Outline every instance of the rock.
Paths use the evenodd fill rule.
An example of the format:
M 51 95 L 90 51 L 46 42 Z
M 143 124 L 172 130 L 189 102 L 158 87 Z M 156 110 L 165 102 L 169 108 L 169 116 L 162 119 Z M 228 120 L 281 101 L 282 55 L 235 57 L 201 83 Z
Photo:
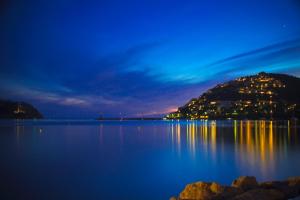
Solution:
M 276 181 L 264 182 L 260 184 L 260 187 L 264 189 L 274 189 L 284 193 L 286 199 L 287 198 L 292 198 L 296 197 L 300 195 L 300 177 L 292 177 L 285 181 Z
M 215 182 L 199 182 L 188 184 L 185 188 L 180 194 L 178 198 L 174 197 L 171 197 L 170 200 L 274 200 L 299 199 L 300 193 L 300 177 L 292 177 L 285 181 L 273 181 L 265 182 L 258 184 L 255 177 L 247 176 L 242 176 L 233 181 L 232 186 L 227 186 L 221 185 Z
M 281 192 L 277 190 L 271 189 L 252 189 L 254 190 L 249 190 L 246 192 L 233 198 L 233 200 L 282 200 L 286 199 L 284 194 Z
M 243 176 L 239 177 L 240 178 L 234 180 L 232 184 L 233 187 L 236 187 L 241 189 L 245 191 L 259 187 L 258 186 L 258 184 L 255 177 L 251 176 Z
M 219 184 L 215 182 L 213 182 L 210 186 L 210 190 L 215 193 L 220 193 L 224 192 L 224 186 L 222 186 Z
M 281 192 L 285 195 L 285 198 L 291 198 L 297 196 L 297 192 L 294 188 L 289 186 L 288 183 L 288 181 L 270 181 L 268 182 L 264 182 L 260 184 L 260 188 L 265 189 L 273 189 L 277 190 Z
M 180 193 L 179 198 L 181 200 L 211 200 L 215 196 L 213 192 L 210 189 L 211 183 L 199 182 L 195 182 L 197 183 L 189 184 L 187 185 L 184 190 Z
M 288 179 L 288 185 L 291 186 L 295 186 L 300 188 L 300 177 L 291 177 L 289 178 Z
M 275 189 L 279 188 L 278 189 L 282 187 L 288 187 L 288 182 L 286 181 L 266 181 L 268 182 L 263 182 L 259 184 L 260 187 L 264 189 Z
M 213 182 L 210 187 L 210 190 L 214 193 L 215 193 L 217 198 L 224 199 L 230 198 L 237 195 L 242 193 L 242 190 L 239 188 L 227 186 L 223 186 L 217 183 Z
M 179 199 L 182 200 L 217 200 L 231 198 L 237 195 L 242 193 L 241 189 L 228 186 L 223 186 L 217 183 L 213 182 L 213 183 L 198 182 L 196 183 L 187 185 L 185 189 L 180 194 Z
M 292 177 L 288 179 L 288 185 L 293 191 L 293 196 L 291 197 L 296 197 L 300 195 L 300 177 Z

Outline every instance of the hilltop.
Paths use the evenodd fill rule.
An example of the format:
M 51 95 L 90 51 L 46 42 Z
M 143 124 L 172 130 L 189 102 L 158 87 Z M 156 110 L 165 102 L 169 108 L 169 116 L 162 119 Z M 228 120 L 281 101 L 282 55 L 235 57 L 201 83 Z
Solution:
M 5 100 L 0 100 L 0 119 L 39 119 L 43 118 L 42 114 L 35 108 L 31 105 L 27 103 L 23 102 L 17 102 Z
M 282 119 L 300 117 L 300 93 L 299 95 L 300 82 L 299 78 L 283 74 L 275 74 L 262 72 L 256 75 L 241 77 L 231 81 L 218 85 L 213 88 L 208 90 L 199 97 L 191 99 L 188 103 L 181 107 L 180 106 L 176 112 L 171 113 L 166 116 L 167 119 L 224 119 L 228 118 L 239 119 L 275 119 L 279 118 Z

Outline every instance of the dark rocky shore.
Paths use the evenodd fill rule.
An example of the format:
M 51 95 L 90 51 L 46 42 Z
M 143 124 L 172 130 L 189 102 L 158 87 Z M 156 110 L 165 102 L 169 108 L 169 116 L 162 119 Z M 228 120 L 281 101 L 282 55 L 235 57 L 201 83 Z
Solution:
M 231 186 L 224 186 L 214 182 L 198 182 L 186 185 L 185 189 L 179 194 L 179 197 L 171 197 L 170 200 L 234 200 L 271 200 L 300 199 L 300 177 L 292 177 L 287 180 L 283 181 L 273 181 L 258 183 L 255 177 L 249 176 L 243 176 L 233 181 Z

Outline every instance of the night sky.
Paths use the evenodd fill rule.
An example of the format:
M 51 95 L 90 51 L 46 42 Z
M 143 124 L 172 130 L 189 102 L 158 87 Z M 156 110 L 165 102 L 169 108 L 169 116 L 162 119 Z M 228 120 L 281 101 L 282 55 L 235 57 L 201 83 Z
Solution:
M 172 0 L 105 0 L 90 1 L 86 0 L 0 0 L 0 43 L 0 98 L 5 99 L 26 101 L 34 105 L 48 118 L 95 118 L 101 114 L 107 117 L 120 116 L 127 117 L 158 116 L 171 111 L 182 105 L 192 98 L 200 96 L 202 92 L 218 83 L 244 75 L 254 74 L 262 71 L 289 74 L 300 77 L 300 1 L 296 0 L 191 0 L 176 1 Z

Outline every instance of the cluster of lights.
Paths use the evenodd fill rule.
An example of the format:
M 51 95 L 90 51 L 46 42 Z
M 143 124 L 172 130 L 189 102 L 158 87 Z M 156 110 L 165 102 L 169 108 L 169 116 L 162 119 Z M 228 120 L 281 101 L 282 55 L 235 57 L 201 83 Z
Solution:
M 18 104 L 16 111 L 15 109 L 14 112 L 16 114 L 20 114 L 20 113 L 24 114 L 25 112 L 25 110 L 23 110 L 21 105 Z
M 170 114 L 165 117 L 175 119 L 183 118 L 194 119 L 207 119 L 210 117 L 216 117 L 220 116 L 230 118 L 235 116 L 253 114 L 262 114 L 268 116 L 272 116 L 278 107 L 282 108 L 282 106 L 286 108 L 284 112 L 289 112 L 295 110 L 297 104 L 287 104 L 281 105 L 282 103 L 276 101 L 277 91 L 276 89 L 286 87 L 281 81 L 269 76 L 264 73 L 262 73 L 257 76 L 244 77 L 236 79 L 236 82 L 231 82 L 217 85 L 214 89 L 209 90 L 203 95 L 197 99 L 193 99 L 187 104 L 176 112 Z M 229 86 L 231 83 L 236 86 L 237 92 L 240 96 L 239 100 L 209 100 L 209 94 L 213 93 L 216 89 L 220 89 Z M 247 94 L 252 94 L 248 96 Z
M 243 85 L 243 86 L 239 88 L 239 91 L 237 91 L 241 94 L 253 94 L 270 95 L 274 95 L 274 92 L 271 90 L 274 90 L 276 88 L 285 88 L 286 86 L 280 81 L 271 77 L 266 76 L 262 74 L 257 77 L 251 77 L 247 78 L 245 77 L 237 79 L 235 79 Z

